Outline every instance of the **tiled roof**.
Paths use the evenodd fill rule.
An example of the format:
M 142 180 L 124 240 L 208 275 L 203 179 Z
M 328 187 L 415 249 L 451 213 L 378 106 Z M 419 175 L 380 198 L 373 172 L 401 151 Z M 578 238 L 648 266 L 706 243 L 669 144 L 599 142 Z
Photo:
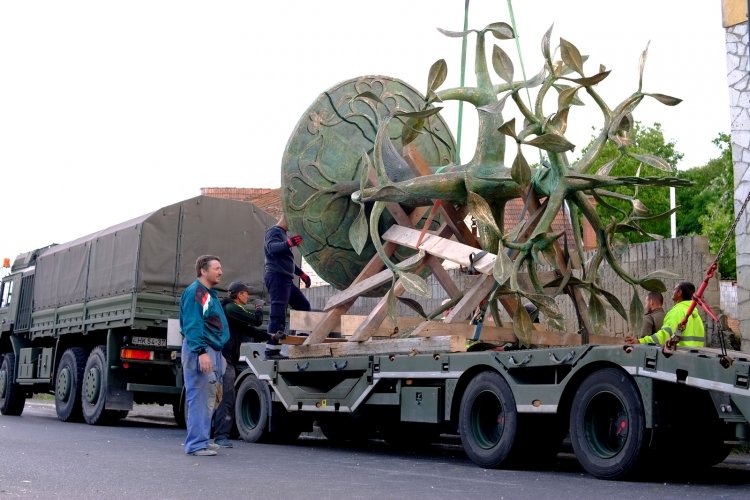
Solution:
M 249 188 L 227 187 L 207 187 L 201 189 L 201 194 L 207 196 L 249 202 L 264 210 L 277 219 L 282 215 L 280 188 Z
M 512 199 L 506 203 L 504 216 L 505 222 L 504 228 L 505 232 L 509 232 L 518 224 L 521 219 L 521 214 L 524 213 L 524 201 L 521 199 Z M 556 214 L 551 226 L 551 232 L 556 233 L 565 230 L 567 239 L 568 247 L 575 248 L 575 241 L 571 224 L 569 222 L 569 213 L 561 211 Z M 529 210 L 527 209 L 523 217 L 525 221 L 529 216 Z M 563 245 L 563 237 L 558 241 Z

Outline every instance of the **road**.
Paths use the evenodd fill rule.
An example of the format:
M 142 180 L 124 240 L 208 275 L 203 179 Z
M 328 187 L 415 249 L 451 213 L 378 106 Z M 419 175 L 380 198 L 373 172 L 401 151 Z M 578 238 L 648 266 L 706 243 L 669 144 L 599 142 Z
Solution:
M 30 400 L 21 417 L 0 416 L 0 498 L 76 498 L 81 499 L 124 498 L 254 498 L 441 499 L 471 498 L 494 499 L 580 499 L 612 497 L 653 500 L 703 498 L 747 499 L 750 488 L 750 456 L 733 454 L 726 462 L 703 473 L 686 478 L 661 478 L 629 482 L 600 481 L 586 474 L 571 455 L 562 453 L 552 470 L 486 470 L 471 463 L 457 444 L 445 443 L 418 452 L 398 450 L 374 440 L 365 446 L 332 446 L 314 435 L 305 435 L 294 445 L 252 444 L 236 441 L 234 449 L 222 450 L 217 457 L 187 457 L 182 450 L 184 432 L 173 424 L 170 410 L 156 406 L 139 406 L 119 426 L 101 427 L 57 421 L 52 401 Z

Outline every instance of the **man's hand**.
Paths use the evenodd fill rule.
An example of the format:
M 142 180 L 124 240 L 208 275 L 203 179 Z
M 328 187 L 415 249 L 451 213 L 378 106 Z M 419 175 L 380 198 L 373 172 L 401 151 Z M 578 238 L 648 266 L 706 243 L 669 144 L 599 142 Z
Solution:
M 287 243 L 290 248 L 296 246 L 300 245 L 302 243 L 303 239 L 298 233 L 287 240 Z
M 198 359 L 199 363 L 199 368 L 200 372 L 205 373 L 210 373 L 213 369 L 213 365 L 211 357 L 208 353 L 204 353 L 199 355 Z
M 287 337 L 286 333 L 282 331 L 280 331 L 272 335 L 272 340 L 278 342 L 282 341 L 283 340 Z
M 626 344 L 634 345 L 639 343 L 637 338 L 631 335 L 627 335 L 629 336 L 625 336 L 624 340 Z
M 308 289 L 309 288 L 311 287 L 311 280 L 309 276 L 305 273 L 303 271 L 300 275 L 300 278 Z

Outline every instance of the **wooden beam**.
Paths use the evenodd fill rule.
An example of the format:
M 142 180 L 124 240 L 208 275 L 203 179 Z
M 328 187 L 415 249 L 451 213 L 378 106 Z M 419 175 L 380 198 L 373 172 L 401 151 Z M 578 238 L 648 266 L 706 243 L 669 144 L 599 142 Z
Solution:
M 441 321 L 423 321 L 412 334 L 412 336 L 419 337 L 427 337 L 447 335 L 457 335 L 466 338 L 473 338 L 475 331 L 476 325 L 472 325 L 467 322 L 457 323 L 445 323 Z M 511 328 L 484 325 L 481 332 L 480 340 L 494 342 L 515 342 L 517 339 L 515 334 Z
M 345 315 L 341 317 L 341 331 L 342 335 L 347 336 L 353 335 L 362 323 L 366 320 L 367 316 L 361 315 Z M 412 329 L 421 324 L 424 320 L 420 317 L 415 317 L 399 316 L 397 319 L 397 325 L 400 332 Z M 393 333 L 393 328 L 389 321 L 384 324 L 382 322 L 373 335 L 379 337 L 390 337 Z
M 324 307 L 325 311 L 354 299 L 387 283 L 392 280 L 393 274 L 390 269 L 386 269 L 370 277 L 350 286 L 350 287 L 331 296 Z M 407 265 L 416 263 L 421 257 L 416 254 L 402 261 L 402 264 Z
M 463 297 L 452 309 L 445 317 L 444 322 L 448 323 L 465 322 L 468 317 L 481 302 L 491 291 L 496 281 L 492 275 L 481 275 L 473 286 L 465 293 Z
M 438 336 L 434 337 L 425 337 L 398 339 L 369 340 L 364 342 L 350 342 L 289 346 L 288 351 L 290 358 L 320 357 L 360 355 L 419 354 L 427 354 L 449 352 L 464 352 L 466 348 L 465 338 L 461 336 Z

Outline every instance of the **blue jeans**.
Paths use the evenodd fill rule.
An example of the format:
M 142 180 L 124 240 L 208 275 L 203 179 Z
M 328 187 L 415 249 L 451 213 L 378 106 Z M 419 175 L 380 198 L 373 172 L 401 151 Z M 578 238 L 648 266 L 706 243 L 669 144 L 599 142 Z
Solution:
M 184 445 L 185 453 L 189 454 L 198 450 L 207 448 L 210 438 L 212 417 L 216 404 L 217 391 L 222 378 L 225 362 L 220 352 L 207 347 L 207 353 L 211 356 L 215 371 L 208 373 L 199 372 L 198 354 L 191 352 L 186 346 L 186 342 L 183 342 L 182 351 L 182 363 L 185 389 L 186 393 L 186 405 L 187 435 Z

